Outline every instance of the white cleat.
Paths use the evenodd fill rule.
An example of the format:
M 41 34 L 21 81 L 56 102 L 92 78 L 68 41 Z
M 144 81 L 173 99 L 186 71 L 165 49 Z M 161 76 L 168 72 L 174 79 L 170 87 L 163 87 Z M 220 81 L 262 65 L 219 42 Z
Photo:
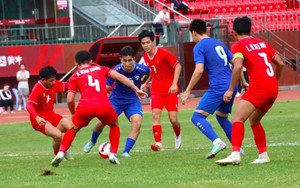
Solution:
M 181 133 L 179 136 L 175 136 L 175 148 L 178 149 L 181 147 Z
M 121 156 L 125 158 L 130 158 L 131 157 L 129 153 L 125 152 L 121 155 Z
M 260 154 L 258 158 L 251 162 L 251 164 L 260 164 L 269 163 L 271 161 L 269 157 L 267 156 L 269 155 L 264 155 Z
M 232 165 L 239 165 L 241 161 L 241 160 L 240 156 L 234 157 L 233 158 L 232 154 L 226 158 L 219 160 L 216 161 L 216 165 L 217 164 L 221 166 Z
M 116 158 L 116 154 L 110 154 L 109 157 L 109 161 L 113 164 L 120 164 L 120 163 L 117 157 Z
M 71 153 L 65 152 L 64 154 L 64 158 L 69 161 L 71 161 L 75 159 L 69 154 Z
M 51 165 L 54 167 L 58 167 L 61 162 L 63 161 L 64 157 L 64 153 L 63 152 L 59 152 L 54 158 L 51 162 Z

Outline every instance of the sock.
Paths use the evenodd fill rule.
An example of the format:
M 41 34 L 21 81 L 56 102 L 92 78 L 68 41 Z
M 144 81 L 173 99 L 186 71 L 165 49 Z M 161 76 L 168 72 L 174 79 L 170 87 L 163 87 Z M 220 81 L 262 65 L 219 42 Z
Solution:
M 213 142 L 214 140 L 218 138 L 218 136 L 213 129 L 210 123 L 206 120 L 206 116 L 203 115 L 199 113 L 195 112 L 194 113 L 192 117 L 192 121 L 195 126 L 209 139 Z
M 59 151 L 59 149 L 55 149 L 57 150 L 54 150 L 54 155 L 58 155 L 57 154 Z
M 119 145 L 120 133 L 120 129 L 118 125 L 113 125 L 115 126 L 110 126 L 109 138 L 111 145 L 111 150 L 110 148 L 111 153 L 115 153 L 116 154 L 118 150 Z
M 93 131 L 92 134 L 91 140 L 90 141 L 95 144 L 96 143 L 99 136 L 100 136 L 101 132 L 100 133 L 98 132 Z
M 181 126 L 179 125 L 178 127 L 174 127 L 173 125 L 173 129 L 176 136 L 179 136 L 181 133 Z
M 126 141 L 125 147 L 123 153 L 127 152 L 128 154 L 134 145 L 136 141 L 133 139 L 128 137 Z
M 218 115 L 216 115 L 216 118 L 218 122 L 224 131 L 229 141 L 231 142 L 232 127 L 232 123 L 228 120 L 228 117 L 222 117 Z
M 255 142 L 260 155 L 262 152 L 266 152 L 267 148 L 266 143 L 266 137 L 264 129 L 261 124 L 260 121 L 259 123 L 251 125 L 252 130 L 254 137 Z
M 153 125 L 152 128 L 153 133 L 155 142 L 161 142 L 162 140 L 161 136 L 162 134 L 162 126 L 160 125 Z
M 65 135 L 64 135 L 60 145 L 59 152 L 61 152 L 65 153 L 70 147 L 76 135 L 76 132 L 72 129 L 70 129 L 66 131 Z
M 213 145 L 223 142 L 220 138 L 218 138 L 213 141 Z
M 240 152 L 240 149 L 243 141 L 244 135 L 244 123 L 242 122 L 235 122 L 233 123 L 232 134 L 232 151 L 235 151 Z

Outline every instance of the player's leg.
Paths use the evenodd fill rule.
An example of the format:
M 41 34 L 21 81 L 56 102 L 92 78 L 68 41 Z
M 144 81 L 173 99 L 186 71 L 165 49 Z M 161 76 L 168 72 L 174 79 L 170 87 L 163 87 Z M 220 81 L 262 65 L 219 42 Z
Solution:
M 98 121 L 95 125 L 93 129 L 91 138 L 89 142 L 85 145 L 83 150 L 84 150 L 85 153 L 91 152 L 90 151 L 94 146 L 96 143 L 98 139 L 98 138 L 102 132 L 104 127 L 104 125 L 100 122 L 102 121 Z
M 267 151 L 266 135 L 263 127 L 260 121 L 262 121 L 261 120 L 269 109 L 271 108 L 275 100 L 275 98 L 271 98 L 269 99 L 268 99 L 259 106 L 258 107 L 251 115 L 249 118 L 250 123 L 254 137 L 254 138 L 259 154 L 258 158 L 253 161 L 252 164 L 259 164 L 271 162 L 268 156 Z
M 173 130 L 175 135 L 175 148 L 178 149 L 181 147 L 181 127 L 178 118 L 178 97 L 176 93 L 172 94 L 168 94 L 164 99 L 164 105 L 166 108 L 167 109 L 170 122 L 172 125 Z
M 162 128 L 161 123 L 160 121 L 163 108 L 163 96 L 159 95 L 151 95 L 151 100 L 152 118 L 152 130 L 155 142 L 156 143 L 151 145 L 151 149 L 154 151 L 158 151 L 162 149 Z
M 222 166 L 225 165 L 231 164 L 235 165 L 239 164 L 241 160 L 240 157 L 240 151 L 244 136 L 244 123 L 256 109 L 254 105 L 250 102 L 246 100 L 243 99 L 238 103 L 237 108 L 233 117 L 232 139 L 232 153 L 227 158 L 216 161 L 216 163 Z
M 52 144 L 53 149 L 54 153 L 55 156 L 58 153 L 60 144 L 61 142 L 62 137 L 62 133 L 59 129 L 55 127 L 48 121 L 45 125 L 45 134 L 53 139 Z
M 206 156 L 207 159 L 214 158 L 217 153 L 225 149 L 226 148 L 226 144 L 219 137 L 213 128 L 211 124 L 206 118 L 210 115 L 208 114 L 213 114 L 218 107 L 219 107 L 222 102 L 223 98 L 222 100 L 223 95 L 220 95 L 222 94 L 217 95 L 209 90 L 203 95 L 203 96 L 196 108 L 194 114 L 193 114 L 191 119 L 194 125 L 211 141 L 213 145 L 211 150 Z
M 122 155 L 124 157 L 130 157 L 129 153 L 135 144 L 136 141 L 139 135 L 142 122 L 143 113 L 142 110 L 142 106 L 139 100 L 133 103 L 128 105 L 127 105 L 124 111 L 125 114 L 128 119 L 129 119 L 131 126 L 130 132 L 128 138 L 127 137 L 126 142 Z

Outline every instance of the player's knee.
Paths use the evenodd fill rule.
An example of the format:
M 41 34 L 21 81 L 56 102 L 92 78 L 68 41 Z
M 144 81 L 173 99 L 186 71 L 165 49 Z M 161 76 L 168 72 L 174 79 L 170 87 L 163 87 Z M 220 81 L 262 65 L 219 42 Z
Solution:
M 57 133 L 52 136 L 53 140 L 58 141 L 60 142 L 62 138 L 62 133 Z
M 193 114 L 191 120 L 195 126 L 199 121 L 201 119 L 207 119 L 205 118 L 207 117 L 202 114 L 197 112 L 193 112 L 195 113 Z

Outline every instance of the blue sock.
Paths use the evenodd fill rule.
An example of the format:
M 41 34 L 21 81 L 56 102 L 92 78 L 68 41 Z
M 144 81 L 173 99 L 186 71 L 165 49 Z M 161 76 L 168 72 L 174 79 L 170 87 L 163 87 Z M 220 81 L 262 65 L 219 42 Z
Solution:
M 218 138 L 218 136 L 213 129 L 210 123 L 206 120 L 206 116 L 202 115 L 201 113 L 195 112 L 194 113 L 192 117 L 192 121 L 195 126 L 209 139 L 213 142 L 214 140 Z
M 98 132 L 93 131 L 92 133 L 91 142 L 95 144 L 96 143 L 99 136 L 100 136 L 101 132 L 100 133 Z
M 136 141 L 128 137 L 126 141 L 125 147 L 123 153 L 125 152 L 129 153 L 132 148 L 134 145 Z
M 232 127 L 232 123 L 228 120 L 228 117 L 223 117 L 216 115 L 216 118 L 218 122 L 224 131 L 229 141 L 231 142 Z

